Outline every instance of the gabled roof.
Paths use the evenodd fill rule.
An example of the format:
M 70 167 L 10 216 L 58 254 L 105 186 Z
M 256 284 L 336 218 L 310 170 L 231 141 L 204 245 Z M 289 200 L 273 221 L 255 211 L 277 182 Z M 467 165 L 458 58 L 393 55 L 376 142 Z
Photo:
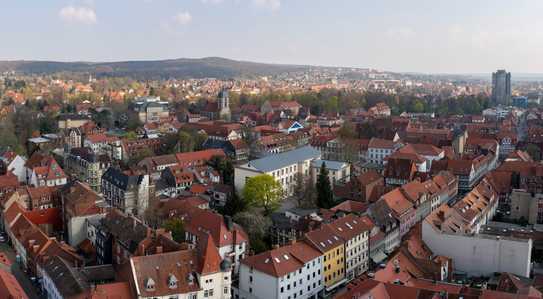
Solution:
M 328 224 L 323 224 L 319 229 L 311 231 L 305 234 L 305 238 L 307 242 L 322 253 L 325 253 L 335 248 L 344 244 L 346 240 L 339 236 L 335 230 Z
M 231 219 L 217 213 L 207 210 L 201 209 L 197 207 L 188 207 L 184 214 L 180 216 L 184 222 L 185 230 L 196 236 L 201 237 L 207 234 L 211 235 L 215 244 L 219 247 L 228 246 L 234 244 L 240 244 L 248 241 L 248 237 L 244 230 L 238 225 L 232 222 L 229 228 L 230 223 L 227 224 L 227 221 L 231 221 Z
M 196 292 L 201 289 L 198 283 L 197 274 L 200 268 L 198 253 L 194 250 L 182 250 L 166 253 L 133 257 L 130 258 L 130 265 L 133 282 L 136 288 L 138 297 L 157 297 Z
M 401 217 L 405 213 L 412 209 L 413 209 L 413 205 L 404 195 L 399 188 L 396 188 L 391 191 L 383 195 L 381 200 L 383 200 L 387 205 L 394 213 L 397 217 Z
M 256 270 L 278 278 L 302 268 L 307 263 L 319 257 L 321 253 L 305 242 L 295 242 L 294 244 L 288 245 L 275 249 L 269 250 L 260 254 L 247 257 L 241 263 Z

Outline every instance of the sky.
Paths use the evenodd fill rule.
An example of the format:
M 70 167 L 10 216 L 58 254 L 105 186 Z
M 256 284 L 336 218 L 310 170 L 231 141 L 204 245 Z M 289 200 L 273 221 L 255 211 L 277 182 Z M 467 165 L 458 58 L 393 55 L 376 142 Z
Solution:
M 0 60 L 112 61 L 127 60 L 153 60 L 179 58 L 197 58 L 215 56 L 241 60 L 274 63 L 359 67 L 402 72 L 447 73 L 488 73 L 500 68 L 519 73 L 543 73 L 543 33 L 543 0 L 284 0 L 0 0 Z

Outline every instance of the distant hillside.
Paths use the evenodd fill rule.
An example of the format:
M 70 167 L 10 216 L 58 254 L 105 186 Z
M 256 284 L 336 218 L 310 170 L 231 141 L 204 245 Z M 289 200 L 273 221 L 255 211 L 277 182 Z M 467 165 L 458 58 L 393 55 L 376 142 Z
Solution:
M 198 59 L 183 59 L 148 61 L 134 61 L 99 63 L 76 62 L 32 61 L 0 61 L 0 72 L 13 71 L 28 74 L 50 74 L 62 72 L 81 73 L 90 73 L 97 77 L 106 76 L 128 76 L 140 79 L 163 78 L 203 78 L 207 77 L 222 78 L 247 77 L 279 74 L 279 73 L 305 70 L 309 66 L 269 64 L 239 61 L 215 57 Z

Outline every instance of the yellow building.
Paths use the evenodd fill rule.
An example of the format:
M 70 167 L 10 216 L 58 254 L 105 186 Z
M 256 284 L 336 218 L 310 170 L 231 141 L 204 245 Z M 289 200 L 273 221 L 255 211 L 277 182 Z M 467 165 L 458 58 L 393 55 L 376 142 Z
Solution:
M 344 245 L 345 241 L 338 234 L 327 224 L 316 230 L 307 233 L 306 236 L 308 243 L 321 252 L 323 256 L 323 265 L 322 278 L 324 283 L 325 289 L 327 292 L 332 290 L 346 282 L 345 269 L 345 254 Z

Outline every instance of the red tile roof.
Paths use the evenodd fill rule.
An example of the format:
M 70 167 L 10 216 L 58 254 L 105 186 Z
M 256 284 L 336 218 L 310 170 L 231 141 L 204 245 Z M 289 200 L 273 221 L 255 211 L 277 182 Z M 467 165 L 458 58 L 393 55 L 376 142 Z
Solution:
M 267 251 L 257 255 L 250 256 L 244 259 L 242 263 L 258 271 L 265 273 L 274 277 L 281 277 L 287 274 L 295 271 L 303 267 L 307 263 L 317 258 L 321 255 L 319 251 L 315 249 L 311 246 L 304 242 L 296 242 L 296 243 Z
M 23 289 L 17 280 L 14 275 L 0 268 L 0 298 L 11 299 L 27 299 L 28 297 Z

